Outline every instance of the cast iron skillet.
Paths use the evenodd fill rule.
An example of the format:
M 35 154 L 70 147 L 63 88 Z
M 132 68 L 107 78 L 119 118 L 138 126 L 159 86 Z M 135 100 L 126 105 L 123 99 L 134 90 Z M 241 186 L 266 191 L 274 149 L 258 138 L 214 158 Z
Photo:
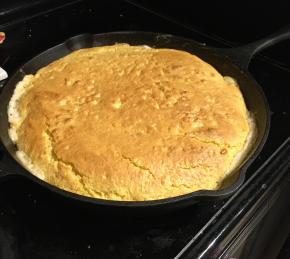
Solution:
M 84 34 L 73 37 L 58 45 L 43 52 L 26 63 L 13 74 L 5 85 L 0 97 L 0 133 L 1 141 L 8 153 L 0 168 L 0 179 L 8 178 L 8 176 L 20 176 L 25 177 L 57 194 L 70 200 L 84 204 L 102 207 L 104 209 L 140 211 L 144 211 L 169 210 L 188 206 L 204 199 L 217 199 L 231 194 L 237 190 L 242 184 L 245 178 L 245 174 L 248 167 L 257 156 L 265 143 L 268 133 L 270 124 L 269 107 L 266 99 L 261 88 L 248 72 L 247 68 L 252 56 L 262 49 L 282 40 L 290 37 L 290 33 L 287 29 L 259 41 L 247 45 L 243 47 L 228 49 L 221 49 L 211 48 L 192 40 L 171 35 L 158 33 L 132 31 L 106 33 L 102 34 Z M 245 99 L 247 107 L 255 117 L 257 132 L 247 156 L 241 164 L 232 174 L 232 178 L 227 180 L 224 188 L 217 191 L 213 191 L 203 190 L 176 197 L 158 200 L 150 201 L 133 202 L 129 201 L 114 201 L 91 198 L 71 193 L 53 186 L 37 178 L 27 171 L 21 164 L 15 154 L 16 148 L 8 136 L 8 131 L 9 125 L 7 115 L 7 106 L 12 95 L 16 84 L 26 75 L 35 73 L 37 70 L 53 61 L 66 55 L 77 49 L 96 46 L 111 45 L 117 43 L 128 43 L 132 45 L 147 45 L 152 47 L 165 48 L 171 48 L 183 50 L 193 53 L 214 66 L 221 74 L 231 76 L 237 80 Z

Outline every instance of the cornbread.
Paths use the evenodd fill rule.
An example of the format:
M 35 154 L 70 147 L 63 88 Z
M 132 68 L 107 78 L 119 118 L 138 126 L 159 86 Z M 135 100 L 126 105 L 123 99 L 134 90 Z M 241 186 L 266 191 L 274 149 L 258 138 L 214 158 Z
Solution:
M 111 46 L 97 47 L 75 51 L 41 69 L 34 75 L 28 75 L 17 85 L 8 107 L 8 113 L 10 125 L 9 134 L 18 147 L 18 157 L 32 173 L 55 186 L 82 195 L 111 200 L 131 200 L 140 201 L 166 198 L 180 195 L 203 189 L 214 190 L 220 188 L 222 182 L 237 164 L 244 151 L 252 131 L 248 112 L 242 95 L 236 82 L 229 78 L 224 77 L 211 66 L 196 56 L 186 52 L 172 49 L 159 49 L 121 44 Z

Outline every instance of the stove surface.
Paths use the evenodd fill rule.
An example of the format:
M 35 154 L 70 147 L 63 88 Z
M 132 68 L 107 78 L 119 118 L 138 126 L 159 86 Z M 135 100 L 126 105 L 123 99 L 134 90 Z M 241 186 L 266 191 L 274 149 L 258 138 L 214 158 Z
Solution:
M 221 208 L 228 202 L 228 198 L 213 202 L 201 202 L 188 208 L 167 215 L 130 218 L 117 215 L 104 216 L 97 210 L 82 210 L 35 184 L 25 179 L 17 178 L 1 182 L 0 187 L 0 258 L 153 258 L 174 258 L 194 238 L 201 235 L 200 231 Z M 223 47 L 225 43 L 208 36 L 197 30 L 186 27 L 135 6 L 128 2 L 116 1 L 103 1 L 102 4 L 90 1 L 74 1 L 61 7 L 53 7 L 48 11 L 33 15 L 28 18 L 20 17 L 0 26 L 0 31 L 5 31 L 7 39 L 0 49 L 0 65 L 12 74 L 14 70 L 37 54 L 63 41 L 69 37 L 87 32 L 92 33 L 99 33 L 112 31 L 129 30 L 157 31 L 179 35 L 212 45 Z M 280 66 L 260 56 L 253 60 L 250 67 L 250 71 L 263 88 L 270 104 L 272 122 L 269 138 L 261 154 L 247 171 L 247 180 L 282 143 L 289 136 L 290 128 L 290 112 L 289 92 L 290 72 L 286 65 Z M 5 160 L 6 152 L 1 145 L 0 152 L 0 162 Z M 280 52 L 282 45 L 271 48 L 271 53 Z M 282 46 L 289 48 L 289 41 Z

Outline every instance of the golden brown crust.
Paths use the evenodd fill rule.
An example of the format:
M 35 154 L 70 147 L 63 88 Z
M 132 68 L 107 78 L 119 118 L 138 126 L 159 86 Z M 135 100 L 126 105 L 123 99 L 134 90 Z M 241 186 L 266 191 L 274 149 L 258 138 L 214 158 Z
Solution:
M 12 122 L 11 127 L 16 130 L 18 138 L 17 145 L 44 173 L 46 181 L 61 188 L 84 195 L 100 198 L 118 200 L 149 200 L 175 196 L 202 189 L 217 189 L 231 167 L 235 157 L 243 148 L 249 132 L 249 125 L 247 111 L 242 95 L 234 83 L 226 80 L 212 67 L 197 57 L 186 52 L 168 49 L 154 49 L 124 45 L 110 46 L 79 50 L 41 69 L 29 80 L 27 90 L 19 101 L 18 109 L 23 120 L 19 123 Z

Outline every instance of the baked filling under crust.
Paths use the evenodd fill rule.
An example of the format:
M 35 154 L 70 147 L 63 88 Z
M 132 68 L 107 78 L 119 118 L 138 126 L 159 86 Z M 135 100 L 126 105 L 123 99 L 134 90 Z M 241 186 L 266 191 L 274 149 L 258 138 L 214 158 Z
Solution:
M 248 141 L 252 131 L 248 112 L 242 95 L 234 80 L 226 79 L 210 65 L 190 53 L 171 49 L 157 49 L 120 44 L 118 45 L 92 48 L 79 50 L 42 68 L 34 75 L 28 75 L 17 85 L 8 108 L 10 127 L 9 134 L 19 149 L 18 156 L 31 173 L 60 188 L 83 195 L 112 200 L 151 200 L 176 196 L 203 189 L 212 190 L 218 189 L 225 178 L 236 165 Z

